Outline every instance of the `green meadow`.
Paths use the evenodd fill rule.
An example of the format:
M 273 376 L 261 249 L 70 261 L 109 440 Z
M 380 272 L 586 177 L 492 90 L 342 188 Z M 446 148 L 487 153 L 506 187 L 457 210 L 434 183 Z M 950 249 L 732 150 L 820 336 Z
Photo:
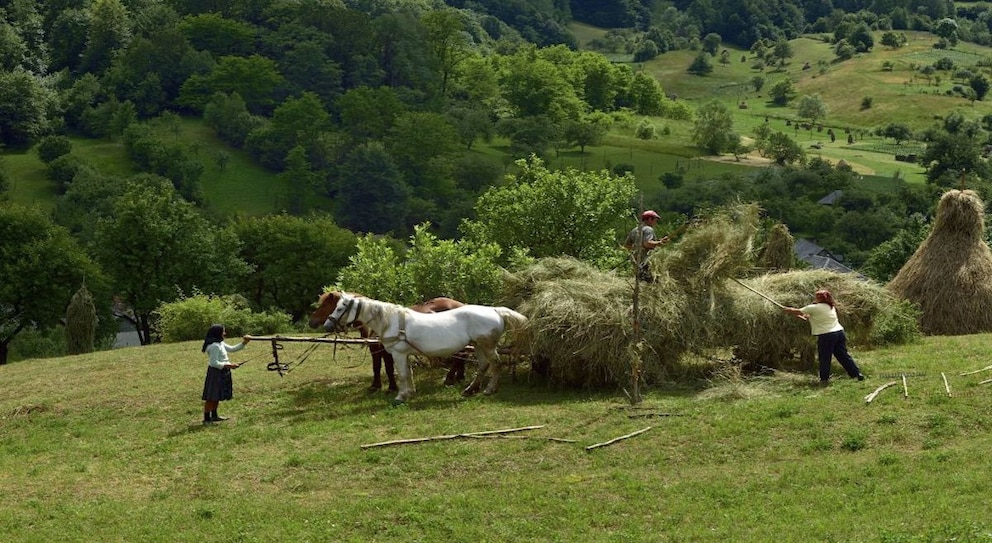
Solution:
M 306 344 L 284 342 L 279 361 L 295 363 L 284 377 L 266 370 L 272 345 L 257 340 L 231 358 L 246 365 L 234 371 L 235 397 L 219 410 L 231 420 L 203 427 L 199 397 L 206 363 L 198 342 L 153 345 L 63 358 L 21 361 L 0 367 L 0 540 L 15 542 L 162 541 L 478 541 L 911 542 L 992 540 L 987 501 L 992 480 L 985 457 L 992 444 L 989 370 L 963 375 L 987 367 L 990 335 L 926 338 L 922 344 L 853 353 L 869 379 L 859 384 L 835 368 L 835 382 L 825 388 L 814 386 L 814 370 L 747 378 L 717 364 L 706 379 L 646 387 L 642 404 L 630 406 L 621 390 L 567 390 L 548 386 L 522 364 L 505 373 L 502 389 L 494 396 L 462 398 L 457 389 L 442 387 L 443 369 L 419 365 L 413 371 L 419 395 L 405 406 L 389 407 L 390 394 L 365 392 L 370 379 L 368 352 L 355 347 L 321 345 L 300 365 Z M 868 404 L 864 397 L 886 383 L 893 383 Z M 419 441 L 371 447 L 395 440 Z M 510 430 L 491 435 L 459 435 Z

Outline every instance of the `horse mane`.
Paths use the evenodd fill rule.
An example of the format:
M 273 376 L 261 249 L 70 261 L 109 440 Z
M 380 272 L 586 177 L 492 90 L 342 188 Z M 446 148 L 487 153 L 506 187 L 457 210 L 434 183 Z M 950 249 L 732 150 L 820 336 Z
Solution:
M 369 298 L 359 295 L 352 295 L 357 300 L 365 305 L 369 317 L 363 321 L 367 326 L 372 322 L 377 320 L 381 321 L 384 325 L 387 323 L 387 318 L 391 316 L 407 309 L 401 305 L 389 302 Z

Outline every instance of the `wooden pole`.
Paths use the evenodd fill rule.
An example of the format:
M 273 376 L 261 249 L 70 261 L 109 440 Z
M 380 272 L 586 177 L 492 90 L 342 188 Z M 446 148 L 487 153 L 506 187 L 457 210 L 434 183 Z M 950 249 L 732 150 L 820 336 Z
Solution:
M 777 306 L 783 309 L 786 307 L 780 303 L 766 295 L 754 289 L 735 278 L 731 278 L 736 282 L 748 290 L 758 295 Z
M 542 428 L 545 426 L 543 425 L 516 428 L 466 433 L 435 436 L 420 438 L 404 439 L 361 445 L 361 449 L 363 449 L 402 444 L 419 443 L 429 441 L 447 440 L 462 437 L 475 437 L 509 433 Z
M 653 428 L 650 426 L 637 431 L 615 438 L 605 442 L 592 445 L 586 447 L 585 450 L 588 451 L 598 448 L 608 446 L 620 441 L 639 435 L 646 432 Z

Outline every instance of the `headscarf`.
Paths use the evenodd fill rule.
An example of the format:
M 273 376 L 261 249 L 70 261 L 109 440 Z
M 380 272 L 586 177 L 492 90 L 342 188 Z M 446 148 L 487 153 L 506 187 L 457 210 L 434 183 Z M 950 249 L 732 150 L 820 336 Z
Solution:
M 211 344 L 223 341 L 223 335 L 225 331 L 225 326 L 222 324 L 213 324 L 209 329 L 204 340 L 201 352 L 205 352 L 207 347 Z

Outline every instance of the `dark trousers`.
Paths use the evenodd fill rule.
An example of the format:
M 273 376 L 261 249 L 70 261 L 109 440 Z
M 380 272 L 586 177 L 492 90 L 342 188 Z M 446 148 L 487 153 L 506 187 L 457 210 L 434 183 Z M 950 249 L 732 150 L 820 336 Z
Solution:
M 819 365 L 819 376 L 821 381 L 826 381 L 830 378 L 832 357 L 835 356 L 850 377 L 855 378 L 860 375 L 860 370 L 852 357 L 849 353 L 846 346 L 846 336 L 844 330 L 823 334 L 817 336 L 818 355 Z

